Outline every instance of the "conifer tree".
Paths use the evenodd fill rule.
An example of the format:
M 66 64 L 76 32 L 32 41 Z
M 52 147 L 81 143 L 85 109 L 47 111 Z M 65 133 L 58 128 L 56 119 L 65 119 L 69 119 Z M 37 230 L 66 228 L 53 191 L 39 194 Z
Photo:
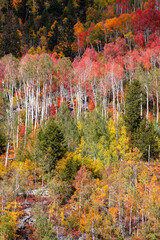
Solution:
M 143 153 L 142 157 L 144 160 L 148 160 L 149 163 L 151 159 L 156 159 L 157 155 L 159 152 L 158 142 L 158 138 L 156 133 L 154 129 L 153 123 L 151 122 L 149 123 L 145 117 L 144 119 L 141 123 L 139 129 L 137 129 L 137 131 L 135 139 L 135 145 L 140 149 L 141 153 Z
M 142 91 L 140 83 L 138 80 L 133 80 L 131 84 L 129 89 L 126 94 L 125 101 L 125 105 L 126 105 L 125 109 L 125 113 L 124 117 L 125 123 L 126 126 L 128 131 L 131 132 L 132 139 L 133 137 L 133 136 L 140 124 L 141 120 L 141 95 Z
M 40 129 L 39 133 L 38 134 L 38 147 L 40 154 L 39 153 L 40 159 L 40 163 L 45 171 L 51 173 L 53 169 L 54 170 L 56 162 L 61 159 L 65 155 L 66 151 L 66 145 L 64 140 L 64 136 L 62 131 L 60 127 L 56 124 L 53 118 L 52 117 L 46 125 L 44 129 Z

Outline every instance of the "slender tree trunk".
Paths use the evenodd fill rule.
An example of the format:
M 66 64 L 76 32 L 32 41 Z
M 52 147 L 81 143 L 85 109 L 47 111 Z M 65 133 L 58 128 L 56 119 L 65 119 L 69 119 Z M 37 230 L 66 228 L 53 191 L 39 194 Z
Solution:
M 156 90 L 157 104 L 157 117 L 156 122 L 158 125 L 159 119 L 159 99 L 158 90 Z
M 6 156 L 5 163 L 5 167 L 7 167 L 8 160 L 9 146 L 9 136 L 8 139 L 6 151 Z
M 150 145 L 149 143 L 148 150 L 148 163 L 150 163 Z
M 114 83 L 113 72 L 113 68 L 112 70 L 112 76 L 111 77 L 112 87 L 113 101 L 113 118 L 115 122 L 115 88 Z
M 147 100 L 147 110 L 146 117 L 148 120 L 149 112 L 149 97 L 148 86 L 146 84 L 146 88 Z

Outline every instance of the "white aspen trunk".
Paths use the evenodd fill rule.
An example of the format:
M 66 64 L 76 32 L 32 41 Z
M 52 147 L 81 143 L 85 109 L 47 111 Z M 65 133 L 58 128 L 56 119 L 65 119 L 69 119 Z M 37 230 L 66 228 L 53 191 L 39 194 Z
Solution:
M 39 103 L 40 89 L 40 82 L 38 82 L 38 94 L 37 98 L 38 96 L 37 101 L 37 126 L 39 123 L 39 107 L 40 103 Z
M 119 97 L 119 89 L 117 84 L 117 125 L 118 123 L 118 119 L 120 111 Z
M 38 87 L 37 85 L 36 96 L 36 101 L 35 99 L 36 103 L 34 104 L 36 104 L 35 111 L 35 130 L 37 126 L 38 110 Z
M 76 99 L 76 104 L 78 105 L 77 108 L 77 122 L 79 119 L 79 91 L 78 89 L 76 96 L 77 94 Z
M 153 117 L 155 117 L 155 106 L 154 95 L 152 95 L 153 108 Z
M 122 79 L 120 84 L 121 92 L 121 97 L 122 95 L 121 99 L 121 103 L 122 105 L 124 96 L 123 87 L 123 81 Z
M 6 151 L 6 156 L 5 163 L 5 167 L 7 167 L 8 160 L 9 146 L 9 137 L 8 139 Z
M 32 98 L 31 103 L 31 117 L 32 129 L 33 131 L 33 126 L 34 112 L 34 85 L 32 88 L 31 100 Z
M 47 117 L 47 109 L 50 104 L 51 106 L 50 101 L 50 99 L 48 98 L 46 90 L 47 88 L 46 84 L 43 86 L 45 87 L 44 90 L 43 103 L 44 101 L 44 114 L 42 120 L 42 122 L 45 117 L 46 115 Z
M 156 90 L 157 104 L 157 117 L 156 122 L 158 125 L 159 119 L 159 99 L 158 90 Z
M 92 240 L 95 240 L 95 236 L 93 235 L 95 235 L 94 230 L 94 222 L 92 220 Z
M 72 87 L 71 78 L 70 81 L 70 88 L 71 102 L 72 107 L 73 105 L 73 111 L 74 109 L 74 105 L 73 98 Z
M 26 87 L 27 89 L 26 88 L 25 98 L 25 102 L 26 112 L 25 125 L 25 133 L 24 146 L 26 145 L 26 139 L 27 127 L 28 121 L 26 120 L 28 120 L 27 116 L 28 112 L 28 83 Z
M 148 86 L 146 84 L 146 88 L 147 100 L 147 110 L 146 117 L 148 120 L 149 112 L 149 97 Z
M 149 143 L 148 150 L 148 163 L 150 163 L 150 145 Z
M 113 72 L 113 68 L 112 70 L 112 76 L 111 77 L 112 87 L 113 101 L 113 118 L 115 122 L 115 88 L 114 83 Z
M 43 95 L 41 107 L 41 123 L 43 121 L 45 109 L 45 102 L 43 101 L 45 101 L 44 97 L 45 98 L 44 96 L 45 92 L 45 84 L 43 84 Z
M 19 141 L 19 137 L 18 132 L 19 134 L 19 127 L 18 129 L 19 125 L 20 113 L 20 107 L 18 99 L 18 96 L 16 92 L 17 97 L 17 101 L 18 111 L 18 117 L 17 130 L 17 147 L 18 149 Z

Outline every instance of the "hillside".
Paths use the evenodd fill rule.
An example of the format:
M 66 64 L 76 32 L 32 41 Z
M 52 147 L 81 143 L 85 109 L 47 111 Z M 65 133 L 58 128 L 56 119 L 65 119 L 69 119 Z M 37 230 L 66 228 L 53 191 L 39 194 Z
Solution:
M 160 119 L 159 115 L 160 103 L 160 0 L 145 1 L 107 0 L 71 0 L 67 1 L 59 0 L 32 1 L 28 0 L 2 0 L 0 4 L 0 239 L 11 240 L 71 240 L 107 240 L 111 239 L 160 240 Z

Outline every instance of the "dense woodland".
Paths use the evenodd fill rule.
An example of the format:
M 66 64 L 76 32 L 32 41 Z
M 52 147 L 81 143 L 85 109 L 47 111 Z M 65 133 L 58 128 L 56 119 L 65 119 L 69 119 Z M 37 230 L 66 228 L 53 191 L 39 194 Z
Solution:
M 78 240 L 125 240 L 129 239 L 138 240 L 160 240 L 160 234 L 160 83 L 160 0 L 39 0 L 0 0 L 0 240 L 67 240 L 71 239 Z

